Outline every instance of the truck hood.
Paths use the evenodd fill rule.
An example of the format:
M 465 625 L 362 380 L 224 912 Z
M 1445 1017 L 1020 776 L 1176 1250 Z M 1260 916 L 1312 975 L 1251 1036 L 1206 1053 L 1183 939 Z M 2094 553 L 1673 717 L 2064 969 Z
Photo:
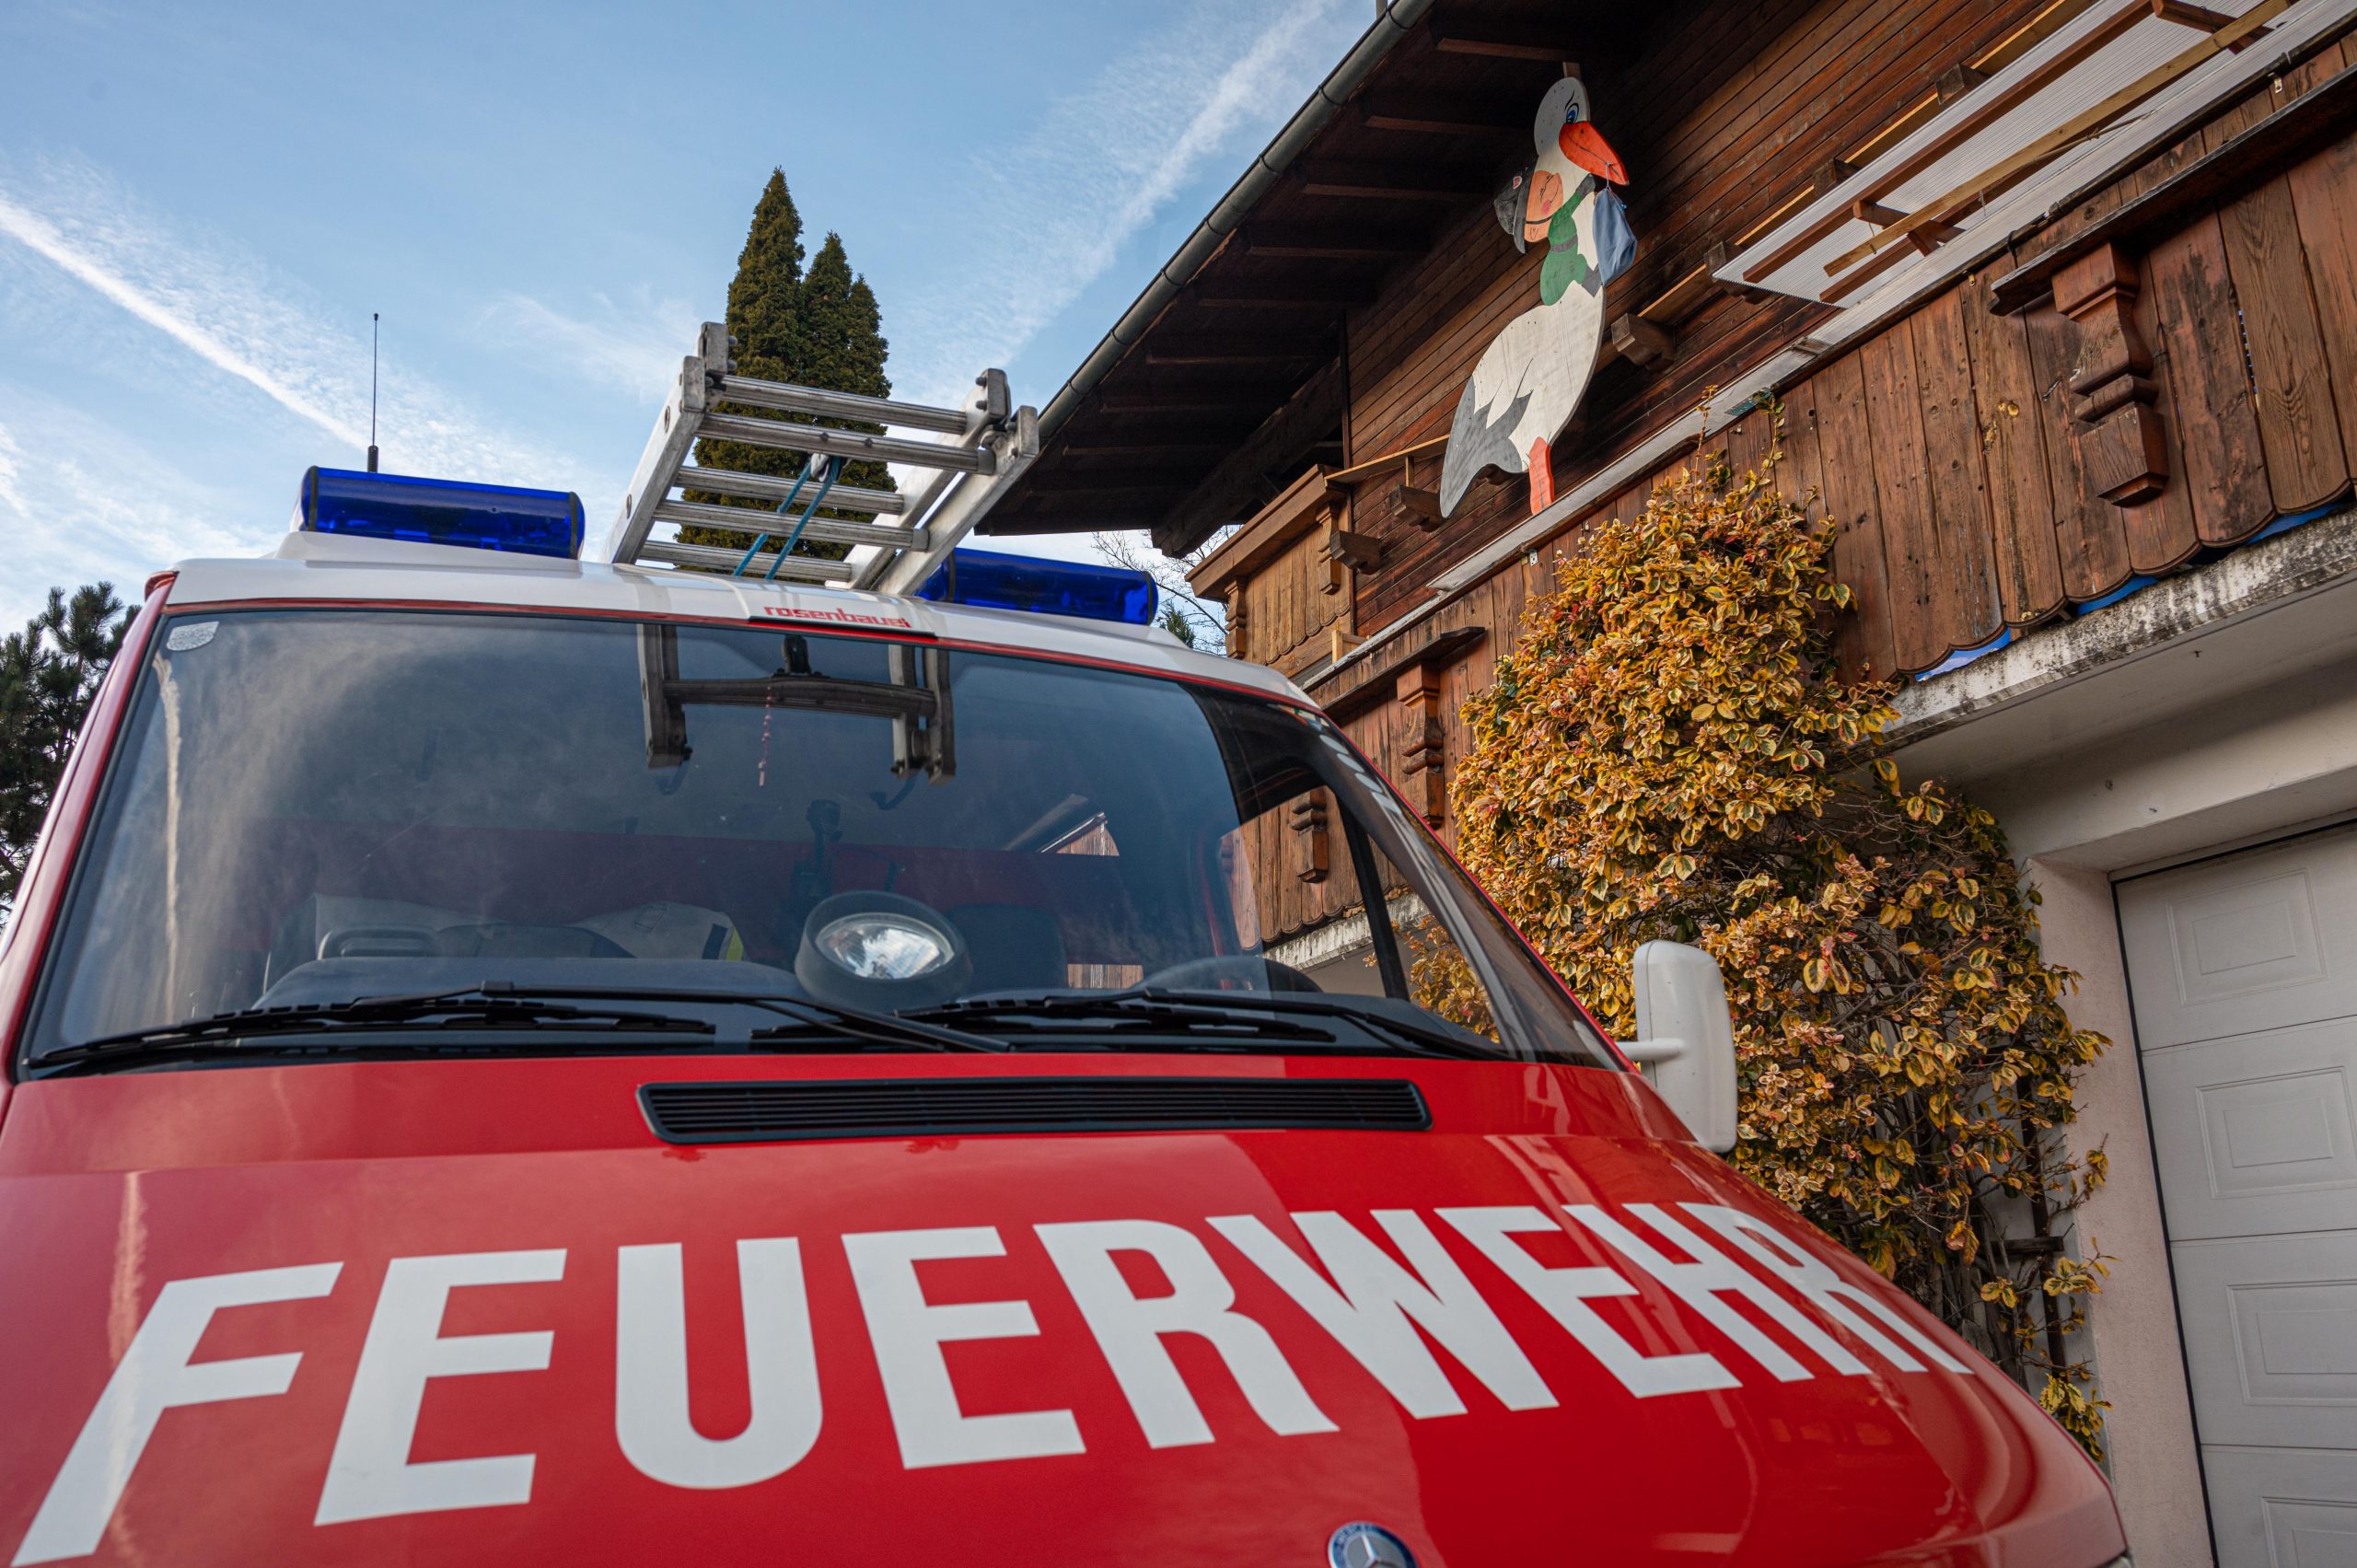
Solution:
M 2109 1495 L 2093 1467 L 2018 1388 L 1857 1263 L 1695 1146 L 1639 1078 L 1598 1070 L 1393 1059 L 703 1057 L 250 1066 L 17 1085 L 0 1125 L 0 1342 L 8 1346 L 0 1439 L 0 1548 L 17 1562 L 1077 1562 L 1321 1564 L 1342 1526 L 1377 1524 L 1429 1568 L 1551 1562 L 2098 1568 L 2124 1548 Z M 1096 1077 L 1151 1096 L 1282 1081 L 1412 1082 L 1431 1124 L 668 1142 L 649 1122 L 646 1085 Z

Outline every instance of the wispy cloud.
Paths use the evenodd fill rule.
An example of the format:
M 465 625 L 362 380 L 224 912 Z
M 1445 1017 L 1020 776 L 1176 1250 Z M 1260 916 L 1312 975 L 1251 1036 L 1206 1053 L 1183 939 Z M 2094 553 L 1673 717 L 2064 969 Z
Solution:
M 284 520 L 250 516 L 236 498 L 199 482 L 122 428 L 0 382 L 0 537 L 8 540 L 8 560 L 0 572 L 0 629 L 13 629 L 36 610 L 47 588 L 110 579 L 125 598 L 134 595 L 145 574 L 176 559 L 202 555 L 250 555 L 266 547 Z
M 367 439 L 369 399 L 366 337 L 322 309 L 298 282 L 215 235 L 191 231 L 135 198 L 102 171 L 84 162 L 54 160 L 0 172 L 0 248 L 13 242 L 220 375 L 243 384 L 355 455 Z M 500 432 L 464 401 L 413 372 L 389 343 L 382 384 L 385 430 L 397 435 L 401 460 L 415 470 L 530 482 L 553 480 L 569 470 L 565 461 Z
M 590 296 L 586 310 L 564 311 L 538 297 L 512 292 L 501 296 L 484 321 L 492 333 L 559 363 L 598 385 L 656 402 L 678 374 L 680 359 L 692 348 L 695 331 L 702 319 L 692 305 L 671 299 L 656 300 L 643 296 L 622 304 L 603 294 Z
M 322 435 L 354 460 L 367 441 L 369 401 L 367 325 L 337 319 L 296 279 L 223 238 L 161 215 L 86 161 L 0 165 L 0 290 L 14 286 L 12 329 L 51 341 L 102 342 L 105 383 L 137 387 L 137 417 L 118 416 L 82 388 L 0 379 L 0 628 L 29 615 L 50 586 L 109 579 L 133 593 L 146 574 L 180 558 L 264 552 L 284 526 L 293 476 L 319 457 Z M 516 437 L 403 360 L 397 340 L 386 345 L 382 426 L 388 468 L 570 487 L 590 466 Z M 228 425 L 238 431 L 234 459 L 214 448 L 206 436 Z
M 26 510 L 21 484 L 21 451 L 7 427 L 0 424 L 0 516 L 21 516 Z
M 1199 0 L 1165 30 L 1054 104 L 1012 152 L 994 152 L 982 159 L 967 212 L 954 216 L 965 260 L 907 311 L 912 353 L 896 357 L 895 378 L 909 396 L 943 401 L 956 398 L 981 366 L 1007 364 L 1046 325 L 1108 272 L 1128 243 L 1163 215 L 1175 195 L 1202 176 L 1237 171 L 1364 26 L 1365 6 L 1345 0 Z
M 0 191 L 0 234 L 17 241 L 122 309 L 162 332 L 218 370 L 248 383 L 289 411 L 347 444 L 364 444 L 366 438 L 357 429 L 331 413 L 313 393 L 273 372 L 187 314 L 185 301 L 170 302 L 132 280 L 108 260 L 105 251 L 75 241 L 43 215 L 17 203 Z

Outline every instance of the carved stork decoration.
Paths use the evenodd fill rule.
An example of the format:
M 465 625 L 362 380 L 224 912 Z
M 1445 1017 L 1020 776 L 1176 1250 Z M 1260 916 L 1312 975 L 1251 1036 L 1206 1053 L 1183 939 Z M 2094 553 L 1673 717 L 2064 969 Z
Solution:
M 1519 250 L 1542 240 L 1549 246 L 1540 280 L 1541 304 L 1507 323 L 1484 352 L 1456 409 L 1438 492 L 1440 511 L 1453 515 L 1472 482 L 1487 469 L 1530 475 L 1530 511 L 1535 515 L 1553 502 L 1550 447 L 1573 417 L 1599 354 L 1604 328 L 1604 287 L 1632 261 L 1634 245 L 1613 185 L 1626 185 L 1626 169 L 1589 120 L 1589 100 L 1580 79 L 1567 76 L 1546 93 L 1534 122 L 1535 162 L 1511 179 L 1496 198 L 1498 217 Z

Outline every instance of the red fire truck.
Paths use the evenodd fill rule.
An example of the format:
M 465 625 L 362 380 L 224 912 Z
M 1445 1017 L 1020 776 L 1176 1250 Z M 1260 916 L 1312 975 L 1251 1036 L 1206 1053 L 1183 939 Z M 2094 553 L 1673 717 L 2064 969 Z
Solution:
M 644 544 L 586 563 L 572 496 L 314 470 L 288 540 L 271 559 L 189 562 L 154 581 L 63 783 L 1 953 L 0 1552 L 29 1563 L 1133 1563 L 2105 1568 L 2125 1547 L 2102 1476 L 2022 1390 L 1881 1279 L 1730 1171 L 1736 1070 L 1718 974 L 1700 952 L 1659 944 L 1639 955 L 1640 1040 L 1606 1039 L 1341 732 L 1275 673 L 1193 653 L 1142 621 L 1152 585 L 1109 573 L 934 552 L 933 598 L 788 580 L 817 558 L 779 547 L 736 576 L 646 565 Z M 1305 949 L 1260 928 L 1253 886 L 1307 805 L 1360 908 L 1350 940 Z

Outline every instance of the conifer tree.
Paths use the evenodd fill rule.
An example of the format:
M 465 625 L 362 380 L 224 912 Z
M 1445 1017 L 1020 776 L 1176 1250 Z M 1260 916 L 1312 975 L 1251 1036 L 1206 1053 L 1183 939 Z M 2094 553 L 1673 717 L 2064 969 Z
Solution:
M 781 171 L 774 169 L 759 201 L 728 296 L 727 329 L 736 342 L 734 356 L 739 375 L 876 396 L 888 396 L 891 386 L 883 370 L 887 349 L 872 289 L 852 270 L 839 237 L 830 232 L 805 274 L 800 217 Z M 806 454 L 705 438 L 696 446 L 699 465 L 791 479 L 805 470 Z M 679 537 L 686 542 L 742 551 L 753 541 L 755 531 L 683 526 Z M 837 483 L 887 491 L 895 487 L 883 463 L 849 464 Z M 771 514 L 774 504 L 753 499 L 691 493 L 691 499 Z M 795 552 L 840 559 L 845 548 L 804 541 Z M 724 403 L 722 412 L 775 419 L 794 417 L 765 410 Z M 820 423 L 880 434 L 882 426 L 826 419 Z M 866 515 L 830 507 L 819 516 L 865 520 Z
M 728 293 L 726 325 L 735 343 L 733 356 L 739 374 L 757 378 L 795 382 L 794 355 L 799 312 L 803 259 L 802 223 L 781 169 L 773 168 L 757 204 Z M 803 456 L 739 443 L 705 439 L 697 442 L 696 461 L 700 466 L 790 478 L 803 467 Z M 683 542 L 742 550 L 752 537 L 729 530 L 684 526 L 679 534 Z M 763 502 L 690 491 L 691 501 L 767 510 Z M 777 417 L 767 411 L 725 404 L 722 412 L 749 416 Z
M 736 357 L 744 374 L 767 379 L 798 380 L 794 354 L 799 314 L 805 250 L 801 242 L 802 222 L 781 169 L 773 169 L 760 198 L 727 297 L 726 325 L 737 341 Z
M 0 641 L 0 910 L 13 904 L 19 880 L 70 750 L 101 680 L 121 645 L 132 617 L 104 582 L 79 588 L 69 600 L 62 589 L 52 589 L 45 608 L 23 630 Z
M 892 385 L 883 370 L 888 345 L 880 331 L 879 308 L 867 283 L 852 271 L 839 235 L 830 231 L 802 282 L 795 343 L 804 384 L 875 397 L 889 397 Z M 891 488 L 885 464 L 862 461 L 849 466 L 839 482 L 868 488 Z M 826 421 L 874 434 L 882 434 L 882 425 Z

